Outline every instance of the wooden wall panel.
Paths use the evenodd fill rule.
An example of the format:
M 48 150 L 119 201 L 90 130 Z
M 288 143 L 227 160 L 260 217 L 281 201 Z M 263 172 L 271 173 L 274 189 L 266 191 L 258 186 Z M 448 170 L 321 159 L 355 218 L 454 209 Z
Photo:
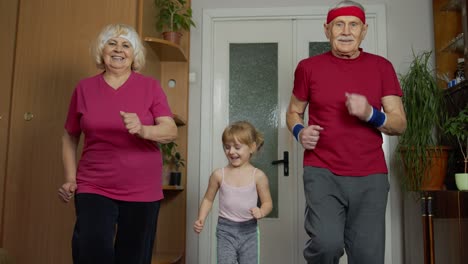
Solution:
M 56 264 L 71 263 L 71 247 L 70 242 L 74 221 L 73 204 L 63 205 L 57 198 L 57 189 L 63 182 L 61 158 L 61 135 L 71 93 L 78 80 L 98 73 L 89 54 L 89 46 L 103 26 L 109 23 L 126 23 L 136 27 L 136 9 L 137 1 L 119 0 L 83 0 L 79 1 L 65 0 L 21 0 L 19 9 L 18 32 L 14 69 L 10 132 L 5 197 L 3 242 L 5 248 L 17 259 L 15 263 Z M 24 114 L 30 112 L 35 116 L 29 121 L 25 121 Z
M 0 239 L 2 236 L 3 218 L 3 207 L 4 197 L 3 195 L 5 187 L 6 164 L 7 160 L 8 132 L 9 124 L 11 91 L 12 87 L 12 80 L 14 57 L 16 34 L 16 26 L 17 18 L 18 0 L 12 0 L 10 1 L 0 1 L 0 30 L 2 38 L 0 42 L 0 56 L 2 59 L 0 62 Z M 0 247 L 2 247 L 2 241 L 0 240 Z
M 162 66 L 162 76 L 160 81 L 165 92 L 168 98 L 168 101 L 172 111 L 180 116 L 185 120 L 187 120 L 188 110 L 188 69 L 188 63 L 184 62 L 161 62 Z M 171 79 L 176 81 L 176 86 L 172 88 L 168 87 L 168 83 Z

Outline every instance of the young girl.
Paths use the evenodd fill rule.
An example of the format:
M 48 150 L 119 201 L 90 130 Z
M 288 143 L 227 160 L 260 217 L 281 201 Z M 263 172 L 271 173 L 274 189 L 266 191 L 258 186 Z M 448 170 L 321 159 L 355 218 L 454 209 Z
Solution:
M 223 264 L 237 263 L 242 264 L 259 264 L 258 247 L 257 220 L 263 218 L 272 211 L 272 201 L 269 188 L 268 179 L 264 172 L 254 167 L 250 162 L 251 156 L 263 146 L 263 135 L 251 124 L 243 120 L 232 124 L 224 130 L 222 137 L 224 151 L 229 163 L 226 167 L 214 170 L 210 177 L 208 188 L 200 207 L 198 218 L 195 222 L 194 229 L 197 234 L 203 230 L 205 220 L 212 206 L 216 194 L 219 189 L 219 213 L 217 229 L 217 264 Z M 257 200 L 259 196 L 262 207 L 257 207 Z

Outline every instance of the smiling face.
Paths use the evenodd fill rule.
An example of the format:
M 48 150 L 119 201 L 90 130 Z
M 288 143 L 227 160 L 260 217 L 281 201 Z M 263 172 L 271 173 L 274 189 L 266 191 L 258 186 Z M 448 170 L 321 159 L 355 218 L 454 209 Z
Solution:
M 240 142 L 236 139 L 232 140 L 234 141 L 229 141 L 224 143 L 223 149 L 226 156 L 228 160 L 230 165 L 233 167 L 240 167 L 248 163 L 249 165 L 251 156 L 255 149 L 255 146 L 250 146 L 246 144 Z
M 358 17 L 354 16 L 339 16 L 329 23 L 324 25 L 325 34 L 330 41 L 332 49 L 332 53 L 336 56 L 345 59 L 353 59 L 359 56 L 360 53 L 359 48 L 362 41 L 365 37 L 367 32 L 368 25 L 363 23 Z
M 115 37 L 109 39 L 105 44 L 102 52 L 102 56 L 103 60 L 106 70 L 111 71 L 131 71 L 131 67 L 134 59 L 134 50 L 131 44 L 127 39 L 119 37 Z

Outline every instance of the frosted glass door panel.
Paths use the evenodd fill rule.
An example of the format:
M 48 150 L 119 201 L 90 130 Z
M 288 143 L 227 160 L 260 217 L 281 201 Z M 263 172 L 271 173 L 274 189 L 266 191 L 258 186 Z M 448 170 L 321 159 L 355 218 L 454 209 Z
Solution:
M 271 193 L 274 205 L 278 205 L 278 172 L 277 167 L 271 165 L 271 161 L 277 159 L 278 137 L 278 47 L 277 43 L 250 43 L 248 44 L 230 44 L 229 87 L 229 122 L 244 120 L 251 122 L 256 128 L 264 134 L 265 144 L 255 156 L 254 154 L 253 165 L 263 170 L 269 179 Z M 272 213 L 266 217 L 278 217 L 278 206 L 274 206 Z

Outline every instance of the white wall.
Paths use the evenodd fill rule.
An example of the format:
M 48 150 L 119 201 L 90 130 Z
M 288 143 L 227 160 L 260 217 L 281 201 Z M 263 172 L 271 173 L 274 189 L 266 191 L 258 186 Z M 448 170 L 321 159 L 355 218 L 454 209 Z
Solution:
M 198 238 L 192 230 L 192 225 L 197 216 L 199 198 L 204 195 L 204 190 L 199 190 L 199 167 L 201 102 L 202 32 L 202 17 L 203 9 L 228 8 L 282 7 L 323 5 L 330 6 L 338 1 L 327 0 L 202 0 L 192 0 L 193 17 L 197 27 L 191 29 L 190 72 L 195 74 L 196 80 L 190 84 L 189 93 L 189 128 L 187 196 L 187 240 L 186 263 L 196 264 L 198 257 Z M 393 64 L 397 73 L 403 73 L 408 67 L 413 51 L 428 50 L 434 49 L 432 10 L 432 1 L 426 0 L 384 0 L 368 1 L 360 0 L 361 4 L 385 4 L 387 13 L 387 57 Z M 390 202 L 392 214 L 391 226 L 392 234 L 392 252 L 394 264 L 403 263 L 402 204 L 396 176 L 392 175 L 391 184 Z M 395 146 L 397 138 L 391 136 L 390 145 Z

